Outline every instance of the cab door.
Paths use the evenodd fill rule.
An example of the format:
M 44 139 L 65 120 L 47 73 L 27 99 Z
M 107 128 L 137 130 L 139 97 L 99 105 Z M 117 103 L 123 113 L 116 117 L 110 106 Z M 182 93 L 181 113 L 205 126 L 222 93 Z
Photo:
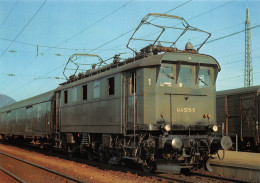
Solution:
M 136 71 L 132 71 L 128 73 L 127 72 L 126 79 L 126 114 L 127 114 L 126 117 L 127 126 L 129 126 L 131 130 L 131 125 L 133 127 L 137 121 L 137 98 L 138 98 L 136 94 L 136 75 Z

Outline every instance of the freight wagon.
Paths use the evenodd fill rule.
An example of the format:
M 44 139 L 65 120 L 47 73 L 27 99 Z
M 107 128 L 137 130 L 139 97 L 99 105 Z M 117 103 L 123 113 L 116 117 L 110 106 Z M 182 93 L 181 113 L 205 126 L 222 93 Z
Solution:
M 233 142 L 237 141 L 239 150 L 251 150 L 258 151 L 260 150 L 259 143 L 259 127 L 260 127 L 259 123 L 260 111 L 259 113 L 260 107 L 260 86 L 254 86 L 252 87 L 240 88 L 236 89 L 220 91 L 217 92 L 217 121 L 219 126 L 223 126 L 222 130 L 226 135 L 230 135 L 233 139 Z M 237 139 L 235 138 L 237 135 Z

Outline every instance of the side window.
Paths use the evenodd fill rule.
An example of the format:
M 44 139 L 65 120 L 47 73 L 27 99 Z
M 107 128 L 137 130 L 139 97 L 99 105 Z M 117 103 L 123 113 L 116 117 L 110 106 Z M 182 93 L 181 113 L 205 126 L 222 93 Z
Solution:
M 100 81 L 95 81 L 93 87 L 94 89 L 93 98 L 100 98 Z
M 112 78 L 108 78 L 107 81 L 108 85 L 107 83 L 107 91 L 108 95 L 114 95 L 115 91 L 115 79 L 113 76 Z
M 67 104 L 68 102 L 68 90 L 64 91 L 64 104 Z
M 72 89 L 72 102 L 77 102 L 77 87 L 76 87 Z
M 82 100 L 87 100 L 87 85 L 83 85 L 82 88 Z

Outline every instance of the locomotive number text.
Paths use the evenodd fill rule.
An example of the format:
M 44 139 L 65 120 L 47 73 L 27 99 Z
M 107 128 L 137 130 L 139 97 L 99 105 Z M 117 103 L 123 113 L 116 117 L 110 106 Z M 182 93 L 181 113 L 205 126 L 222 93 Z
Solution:
M 195 112 L 196 111 L 195 108 L 177 108 L 177 112 Z

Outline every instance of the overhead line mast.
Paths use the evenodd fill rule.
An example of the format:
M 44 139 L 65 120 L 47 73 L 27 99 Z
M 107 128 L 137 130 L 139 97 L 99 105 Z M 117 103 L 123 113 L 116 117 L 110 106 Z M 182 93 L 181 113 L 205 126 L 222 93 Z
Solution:
M 253 86 L 253 73 L 252 56 L 252 51 L 251 34 L 251 25 L 249 17 L 249 15 L 248 0 L 247 1 L 246 17 L 245 26 L 245 60 L 244 77 L 244 87 L 248 87 Z

